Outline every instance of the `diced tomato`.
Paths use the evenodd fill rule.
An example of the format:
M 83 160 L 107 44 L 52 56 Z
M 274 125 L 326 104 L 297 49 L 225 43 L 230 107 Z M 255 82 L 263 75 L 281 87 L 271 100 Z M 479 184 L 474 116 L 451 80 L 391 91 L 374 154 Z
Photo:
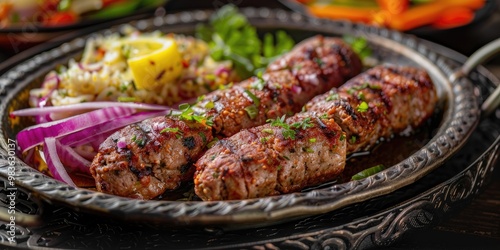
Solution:
M 64 12 L 58 12 L 54 13 L 44 20 L 43 19 L 43 24 L 47 26 L 51 26 L 66 25 L 74 23 L 78 20 L 78 16 L 75 13 L 68 11 Z

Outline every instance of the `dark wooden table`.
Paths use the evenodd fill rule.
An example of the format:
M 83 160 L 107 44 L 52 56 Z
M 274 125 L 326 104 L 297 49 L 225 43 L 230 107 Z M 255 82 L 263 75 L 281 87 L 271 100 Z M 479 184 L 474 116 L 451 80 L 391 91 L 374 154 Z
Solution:
M 445 221 L 434 227 L 412 232 L 404 235 L 402 239 L 386 249 L 500 249 L 500 166 L 497 162 L 497 166 L 489 183 L 484 187 L 483 191 L 462 209 L 450 215 Z M 493 13 L 476 24 L 461 28 L 450 30 L 413 34 L 422 38 L 452 49 L 467 56 L 488 42 L 500 37 L 500 0 L 495 0 L 496 8 Z M 199 8 L 209 8 L 220 7 L 223 3 L 230 2 L 242 6 L 254 5 L 285 8 L 276 1 L 263 0 L 251 1 L 240 0 L 226 1 L 191 0 L 189 1 L 173 1 L 169 7 L 169 11 Z M 500 56 L 484 65 L 500 79 Z M 12 51 L 0 51 L 0 61 L 6 60 L 12 53 Z

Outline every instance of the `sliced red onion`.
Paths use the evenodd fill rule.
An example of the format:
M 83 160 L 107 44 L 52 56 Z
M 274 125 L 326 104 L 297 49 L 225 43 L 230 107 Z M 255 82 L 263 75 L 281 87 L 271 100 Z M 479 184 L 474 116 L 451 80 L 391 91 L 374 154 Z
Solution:
M 72 148 L 75 152 L 81 156 L 89 161 L 92 161 L 97 154 L 97 151 L 95 150 L 93 151 L 85 150 L 84 147 L 78 146 L 80 147 L 76 147 Z M 90 144 L 89 147 L 91 147 Z
M 91 162 L 81 156 L 74 150 L 70 147 L 65 145 L 62 145 L 56 138 L 55 146 L 56 144 L 57 153 L 60 160 L 63 165 L 66 166 L 72 170 L 78 172 L 88 174 L 90 175 L 90 171 L 89 169 Z
M 117 147 L 121 149 L 126 148 L 127 146 L 127 142 L 126 144 L 125 138 L 121 137 L 123 138 L 120 138 L 117 142 Z
M 228 73 L 230 73 L 230 69 L 225 66 L 223 66 L 219 67 L 217 70 L 216 68 L 215 75 L 220 76 L 224 73 L 230 74 Z
M 48 168 L 52 174 L 55 179 L 62 181 L 76 188 L 76 185 L 71 178 L 68 173 L 66 169 L 62 163 L 58 155 L 57 148 L 57 142 L 56 138 L 52 137 L 47 137 L 49 138 L 45 138 L 43 146 L 44 150 L 45 161 L 46 161 Z
M 294 85 L 293 85 L 291 90 L 292 90 L 293 93 L 300 94 L 302 92 L 302 88 L 300 86 Z
M 96 72 L 102 70 L 103 66 L 99 64 L 84 64 L 79 62 L 78 65 L 78 67 L 82 70 L 90 72 Z
M 98 124 L 102 124 L 114 119 L 130 115 L 134 113 L 134 109 L 123 107 L 110 107 L 67 118 L 62 120 L 55 121 L 32 126 L 25 129 L 18 133 L 17 138 L 19 147 L 23 153 L 32 148 L 43 143 L 44 138 L 51 137 L 58 137 L 79 131 Z
M 111 107 L 115 107 L 130 108 L 144 110 L 166 110 L 170 107 L 160 105 L 140 103 L 128 102 L 106 102 L 89 102 L 56 106 L 44 107 L 30 108 L 18 110 L 11 112 L 11 115 L 16 116 L 34 116 L 54 113 L 63 112 L 67 112 L 80 111 L 101 109 Z
M 103 124 L 97 124 L 93 126 L 90 126 L 82 130 L 60 137 L 60 140 L 62 144 L 70 146 L 75 146 L 82 145 L 93 142 L 97 141 L 97 144 L 99 144 L 111 133 L 127 125 L 139 122 L 149 118 L 168 114 L 170 111 L 170 109 L 166 109 L 168 110 L 158 111 L 142 112 L 123 117 L 116 119 L 111 120 Z M 100 140 L 95 140 L 99 137 L 103 138 Z M 100 136 L 104 134 L 105 136 Z
M 59 87 L 60 83 L 60 79 L 58 75 L 54 73 L 54 74 L 45 78 L 43 83 L 42 84 L 41 88 L 46 88 L 46 85 L 48 85 L 50 81 L 56 81 L 50 89 L 48 93 L 45 95 L 41 97 L 35 96 L 29 96 L 32 101 L 31 103 L 35 103 L 36 107 L 41 108 L 47 107 L 52 105 L 50 101 L 50 95 Z M 52 121 L 50 114 L 40 114 L 36 113 L 38 114 L 34 114 L 36 123 L 38 124 L 47 122 Z

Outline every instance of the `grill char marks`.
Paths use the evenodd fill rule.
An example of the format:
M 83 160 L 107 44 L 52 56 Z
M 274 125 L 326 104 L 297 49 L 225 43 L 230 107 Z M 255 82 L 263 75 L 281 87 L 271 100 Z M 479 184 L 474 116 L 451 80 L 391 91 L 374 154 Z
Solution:
M 175 117 L 160 117 L 144 121 L 136 125 L 129 126 L 115 133 L 103 143 L 91 166 L 91 172 L 96 182 L 96 187 L 100 191 L 120 196 L 148 199 L 154 198 L 169 190 L 175 189 L 184 181 L 192 179 L 195 169 L 192 165 L 206 149 L 207 144 L 215 137 L 222 138 L 230 136 L 242 130 L 263 124 L 269 119 L 299 112 L 304 104 L 315 96 L 340 85 L 348 79 L 360 73 L 362 65 L 358 56 L 340 39 L 317 36 L 298 44 L 292 51 L 269 66 L 262 77 L 253 77 L 226 89 L 218 90 L 207 95 L 192 108 L 196 115 L 201 115 L 214 121 L 212 126 Z M 132 140 L 134 135 L 144 137 L 139 147 Z M 124 140 L 127 146 L 123 149 L 119 147 L 118 140 Z M 220 174 L 231 175 L 231 171 L 224 171 Z M 169 130 L 161 133 L 165 129 Z
M 288 125 L 303 122 L 308 119 L 311 126 L 305 129 L 297 129 L 294 141 L 284 137 L 283 132 L 284 128 L 268 124 L 242 131 L 233 136 L 219 142 L 205 154 L 197 163 L 198 172 L 195 176 L 196 193 L 205 200 L 246 199 L 302 190 L 304 185 L 314 185 L 325 181 L 337 175 L 342 171 L 345 160 L 345 140 L 341 140 L 342 131 L 334 121 L 330 119 L 318 121 L 313 113 L 302 113 L 287 120 Z
M 409 67 L 378 66 L 350 80 L 339 88 L 314 98 L 306 106 L 306 112 L 299 113 L 287 119 L 286 123 L 294 132 L 294 138 L 283 136 L 286 125 L 278 126 L 267 124 L 242 131 L 221 141 L 208 151 L 196 162 L 195 193 L 204 200 L 220 200 L 253 198 L 299 191 L 305 187 L 320 184 L 335 178 L 343 171 L 347 154 L 369 149 L 381 138 L 411 130 L 421 125 L 434 111 L 437 99 L 434 87 L 430 78 L 424 70 Z M 303 126 L 305 119 L 309 119 L 310 126 Z M 296 127 L 292 124 L 303 124 Z M 232 145 L 230 151 L 227 145 Z

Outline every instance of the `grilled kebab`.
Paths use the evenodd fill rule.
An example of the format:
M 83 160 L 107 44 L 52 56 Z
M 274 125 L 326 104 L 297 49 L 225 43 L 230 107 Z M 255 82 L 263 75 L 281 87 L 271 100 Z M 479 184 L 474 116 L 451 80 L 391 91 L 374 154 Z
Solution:
M 350 78 L 360 73 L 362 68 L 361 60 L 342 39 L 317 36 L 300 43 L 290 52 L 269 65 L 265 73 L 260 77 L 253 77 L 225 89 L 218 90 L 206 95 L 194 106 L 184 106 L 181 113 L 163 117 L 158 117 L 128 126 L 114 133 L 102 143 L 98 152 L 91 165 L 90 170 L 96 182 L 96 186 L 99 191 L 116 195 L 141 199 L 153 199 L 168 190 L 176 189 L 183 181 L 192 180 L 195 169 L 192 164 L 206 151 L 207 145 L 217 138 L 223 138 L 233 135 L 242 130 L 263 124 L 270 119 L 299 112 L 305 103 L 315 96 L 340 85 Z
M 436 92 L 431 79 L 424 70 L 410 67 L 382 65 L 371 69 L 353 78 L 340 87 L 316 97 L 307 104 L 305 111 L 288 118 L 275 119 L 264 125 L 244 130 L 228 138 L 221 140 L 205 153 L 195 164 L 197 168 L 194 181 L 196 194 L 204 200 L 221 200 L 254 198 L 299 191 L 305 187 L 316 185 L 332 180 L 343 171 L 348 154 L 362 150 L 367 150 L 381 138 L 389 138 L 391 135 L 410 131 L 419 126 L 433 113 L 437 100 Z

